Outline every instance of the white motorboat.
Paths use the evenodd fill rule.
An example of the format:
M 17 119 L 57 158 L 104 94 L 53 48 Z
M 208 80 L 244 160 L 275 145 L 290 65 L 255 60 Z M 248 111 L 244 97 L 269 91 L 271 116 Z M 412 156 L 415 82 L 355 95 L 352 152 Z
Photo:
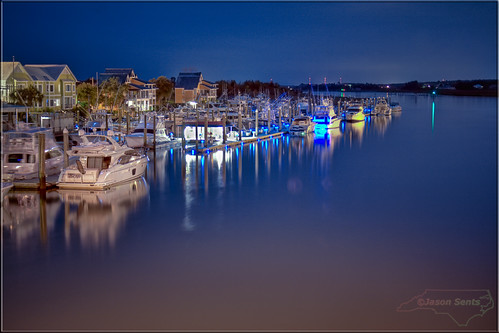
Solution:
M 9 192 L 12 187 L 13 189 L 13 184 L 12 182 L 2 181 L 1 188 L 1 198 L 3 199 L 4 196 Z
M 64 162 L 63 149 L 57 145 L 52 129 L 44 128 L 30 128 L 26 127 L 16 130 L 3 132 L 2 139 L 2 151 L 1 155 L 3 168 L 3 174 L 10 175 L 13 180 L 28 179 L 32 179 L 38 177 L 40 156 L 39 155 L 39 135 L 44 133 L 45 139 L 45 174 L 48 176 L 60 173 Z
M 132 134 L 126 135 L 125 138 L 126 143 L 129 147 L 136 148 L 144 147 L 144 129 L 146 129 L 146 147 L 159 147 L 164 146 L 170 142 L 171 138 L 167 135 L 164 117 L 155 115 L 147 119 L 147 126 L 143 121 L 138 124 L 134 130 Z M 152 117 L 156 117 L 155 121 Z
M 290 135 L 296 136 L 305 135 L 314 132 L 316 124 L 312 121 L 310 117 L 306 116 L 300 116 L 296 118 L 295 118 L 289 128 L 289 131 Z
M 385 99 L 383 99 L 377 103 L 375 107 L 375 110 L 376 114 L 381 115 L 390 115 L 392 110 L 391 109 L 389 105 L 387 103 Z
M 327 127 L 328 129 L 339 128 L 342 120 L 341 117 L 338 116 L 334 110 L 334 107 L 331 107 L 329 111 L 329 122 Z
M 356 103 L 347 107 L 347 108 L 344 112 L 343 110 L 342 116 L 343 120 L 345 120 L 349 122 L 364 121 L 365 119 L 365 115 L 363 111 L 363 106 L 360 104 L 356 104 Z
M 393 113 L 394 112 L 401 112 L 402 110 L 402 108 L 398 102 L 392 102 L 391 104 L 390 102 L 390 107 Z
M 77 146 L 73 146 L 67 155 L 79 157 L 75 164 L 71 165 L 63 170 L 56 185 L 60 188 L 89 189 L 105 189 L 117 184 L 125 182 L 137 178 L 142 177 L 146 169 L 148 161 L 147 156 L 125 145 L 120 145 L 113 137 L 114 133 L 110 131 L 105 135 L 90 134 L 86 135 L 80 131 L 82 143 Z

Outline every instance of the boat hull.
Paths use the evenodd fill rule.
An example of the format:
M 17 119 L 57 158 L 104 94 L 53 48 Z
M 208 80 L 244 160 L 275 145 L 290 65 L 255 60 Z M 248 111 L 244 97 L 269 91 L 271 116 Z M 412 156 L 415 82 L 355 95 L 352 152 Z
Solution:
M 119 184 L 125 183 L 131 180 L 142 177 L 146 171 L 148 159 L 144 155 L 144 157 L 120 168 L 115 170 L 86 169 L 83 174 L 75 167 L 71 167 L 64 170 L 59 177 L 59 181 L 55 184 L 60 188 L 67 189 L 94 189 L 99 190 L 106 189 Z

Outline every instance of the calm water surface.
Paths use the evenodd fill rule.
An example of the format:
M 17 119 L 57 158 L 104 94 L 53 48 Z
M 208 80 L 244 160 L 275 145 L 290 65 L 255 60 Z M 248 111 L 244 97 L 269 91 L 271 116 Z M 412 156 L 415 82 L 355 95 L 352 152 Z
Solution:
M 3 328 L 7 330 L 225 330 L 422 330 L 458 330 L 496 329 L 497 321 L 497 98 L 397 95 L 391 98 L 401 103 L 403 111 L 390 117 L 377 117 L 358 124 L 349 124 L 327 134 L 302 138 L 286 137 L 198 157 L 175 151 L 163 151 L 151 156 L 146 178 L 102 192 L 76 191 L 50 191 L 44 198 L 35 192 L 10 192 L 2 202 L 3 290 Z

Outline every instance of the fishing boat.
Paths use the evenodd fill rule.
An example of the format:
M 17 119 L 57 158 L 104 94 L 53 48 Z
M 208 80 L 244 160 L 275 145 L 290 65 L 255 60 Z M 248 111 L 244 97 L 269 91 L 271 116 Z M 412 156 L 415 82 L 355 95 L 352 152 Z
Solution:
M 1 155 L 3 168 L 3 173 L 11 176 L 13 180 L 32 179 L 38 177 L 40 160 L 39 151 L 39 140 L 40 134 L 44 134 L 45 138 L 45 147 L 44 151 L 45 165 L 45 174 L 48 176 L 60 173 L 64 162 L 63 150 L 56 142 L 52 129 L 36 127 L 29 127 L 25 124 L 20 126 L 17 130 L 3 132 L 2 139 L 2 151 Z
M 295 118 L 290 126 L 289 131 L 290 135 L 296 136 L 305 135 L 314 132 L 315 126 L 316 124 L 312 121 L 310 117 L 306 116 L 301 116 L 296 118 Z
M 105 189 L 118 184 L 123 183 L 136 178 L 142 177 L 146 169 L 148 161 L 147 156 L 125 145 L 121 145 L 113 138 L 114 132 L 109 130 L 107 135 L 91 134 L 86 135 L 81 131 L 81 144 L 77 146 L 73 146 L 67 155 L 77 157 L 76 164 L 71 165 L 63 170 L 60 175 L 57 184 L 58 188 L 91 189 Z
M 364 121 L 365 120 L 365 116 L 363 112 L 363 107 L 361 104 L 355 103 L 347 107 L 347 108 L 344 112 L 343 110 L 342 116 L 343 120 L 350 122 Z
M 130 147 L 135 148 L 139 148 L 144 147 L 144 132 L 146 132 L 146 147 L 153 147 L 158 148 L 166 145 L 171 142 L 171 138 L 167 135 L 164 116 L 153 115 L 147 119 L 147 124 L 143 121 L 138 124 L 134 130 L 132 134 L 126 135 L 125 138 L 126 144 Z

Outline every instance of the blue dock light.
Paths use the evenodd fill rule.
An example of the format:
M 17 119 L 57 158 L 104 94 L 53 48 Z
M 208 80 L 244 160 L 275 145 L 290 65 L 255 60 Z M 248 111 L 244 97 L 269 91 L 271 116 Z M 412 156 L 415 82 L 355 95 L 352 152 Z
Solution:
M 193 156 L 195 154 L 195 150 L 192 150 L 191 153 Z
M 206 153 L 209 154 L 210 152 L 210 150 L 207 150 Z

